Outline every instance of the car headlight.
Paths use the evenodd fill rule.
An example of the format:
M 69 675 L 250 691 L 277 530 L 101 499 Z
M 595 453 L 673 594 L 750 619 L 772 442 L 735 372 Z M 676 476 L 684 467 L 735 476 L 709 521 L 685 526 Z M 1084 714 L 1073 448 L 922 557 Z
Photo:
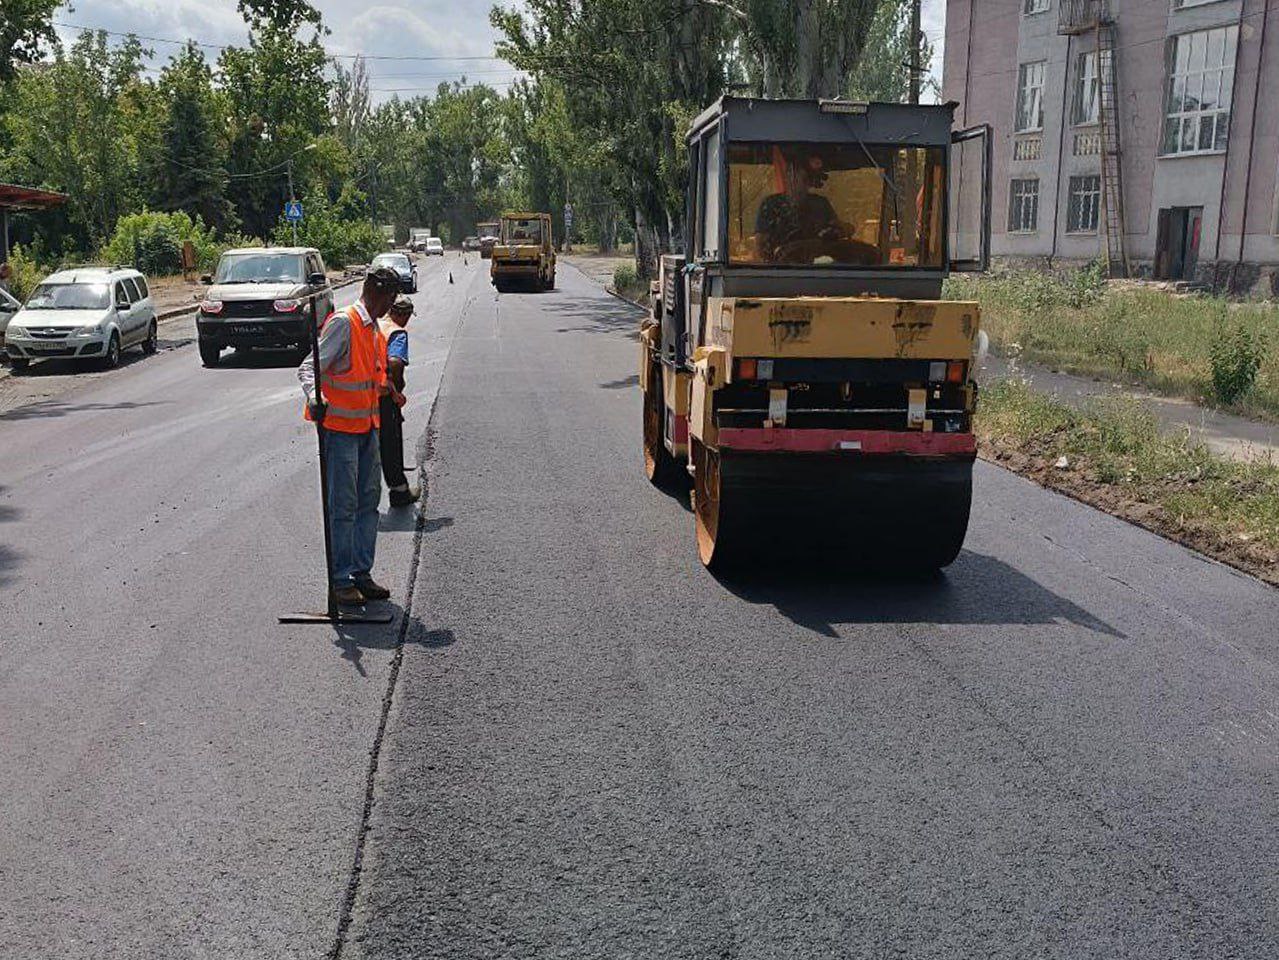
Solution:
M 101 331 L 98 325 L 94 325 L 78 328 L 72 336 L 76 338 L 89 338 L 101 335 Z

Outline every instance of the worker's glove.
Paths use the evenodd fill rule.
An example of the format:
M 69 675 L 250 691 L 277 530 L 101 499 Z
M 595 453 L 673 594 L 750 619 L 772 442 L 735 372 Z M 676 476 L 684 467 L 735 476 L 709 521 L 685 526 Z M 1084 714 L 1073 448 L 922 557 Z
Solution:
M 320 402 L 310 402 L 307 406 L 308 412 L 312 420 L 317 423 L 323 423 L 327 409 L 327 404 Z

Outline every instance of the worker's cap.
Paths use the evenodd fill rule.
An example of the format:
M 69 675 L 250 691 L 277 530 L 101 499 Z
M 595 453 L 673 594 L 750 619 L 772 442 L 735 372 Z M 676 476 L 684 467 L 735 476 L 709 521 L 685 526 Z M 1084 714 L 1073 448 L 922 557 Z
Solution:
M 365 285 L 379 292 L 384 292 L 398 289 L 401 283 L 400 279 L 394 270 L 387 267 L 380 267 L 368 272 L 366 276 Z
M 390 312 L 400 314 L 411 314 L 414 310 L 414 305 L 412 301 L 408 296 L 400 295 L 394 302 L 390 308 Z

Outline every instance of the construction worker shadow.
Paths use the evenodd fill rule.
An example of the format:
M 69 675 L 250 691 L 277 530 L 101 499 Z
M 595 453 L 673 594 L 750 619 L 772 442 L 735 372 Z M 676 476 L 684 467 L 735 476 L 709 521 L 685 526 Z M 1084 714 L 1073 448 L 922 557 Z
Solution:
M 334 645 L 338 649 L 343 660 L 349 661 L 362 678 L 368 676 L 363 657 L 365 651 L 394 651 L 402 641 L 405 648 L 437 649 L 452 645 L 455 641 L 453 631 L 446 629 L 431 629 L 411 614 L 406 624 L 404 608 L 392 600 L 368 605 L 369 612 L 393 612 L 392 621 L 386 624 L 334 624 Z
M 615 390 L 638 386 L 639 382 L 639 378 L 637 374 L 632 375 L 616 380 L 601 383 L 599 385 L 601 389 Z
M 724 587 L 747 602 L 772 606 L 790 621 L 825 637 L 838 637 L 837 624 L 905 624 L 1002 625 L 1071 624 L 1118 640 L 1126 636 L 1076 604 L 1055 593 L 999 559 L 964 549 L 954 563 L 940 572 L 897 576 L 862 570 L 840 569 L 837 564 L 801 564 L 752 568 L 717 578 Z

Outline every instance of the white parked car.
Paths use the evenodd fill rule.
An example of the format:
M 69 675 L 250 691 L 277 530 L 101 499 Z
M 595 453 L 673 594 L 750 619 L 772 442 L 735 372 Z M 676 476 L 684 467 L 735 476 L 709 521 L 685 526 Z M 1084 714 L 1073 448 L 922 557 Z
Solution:
M 11 319 L 21 308 L 21 303 L 6 290 L 0 287 L 0 346 L 3 346 L 6 329 Z
M 139 271 L 130 268 L 78 267 L 52 273 L 38 285 L 20 311 L 9 322 L 4 346 L 14 369 L 23 369 L 33 360 L 55 357 L 68 358 L 91 358 L 108 368 L 118 365 L 122 350 L 138 345 L 146 355 L 157 350 L 157 318 L 146 279 Z
M 442 242 L 439 237 L 431 237 L 426 240 L 425 252 L 426 256 L 435 255 L 443 256 L 444 250 Z

